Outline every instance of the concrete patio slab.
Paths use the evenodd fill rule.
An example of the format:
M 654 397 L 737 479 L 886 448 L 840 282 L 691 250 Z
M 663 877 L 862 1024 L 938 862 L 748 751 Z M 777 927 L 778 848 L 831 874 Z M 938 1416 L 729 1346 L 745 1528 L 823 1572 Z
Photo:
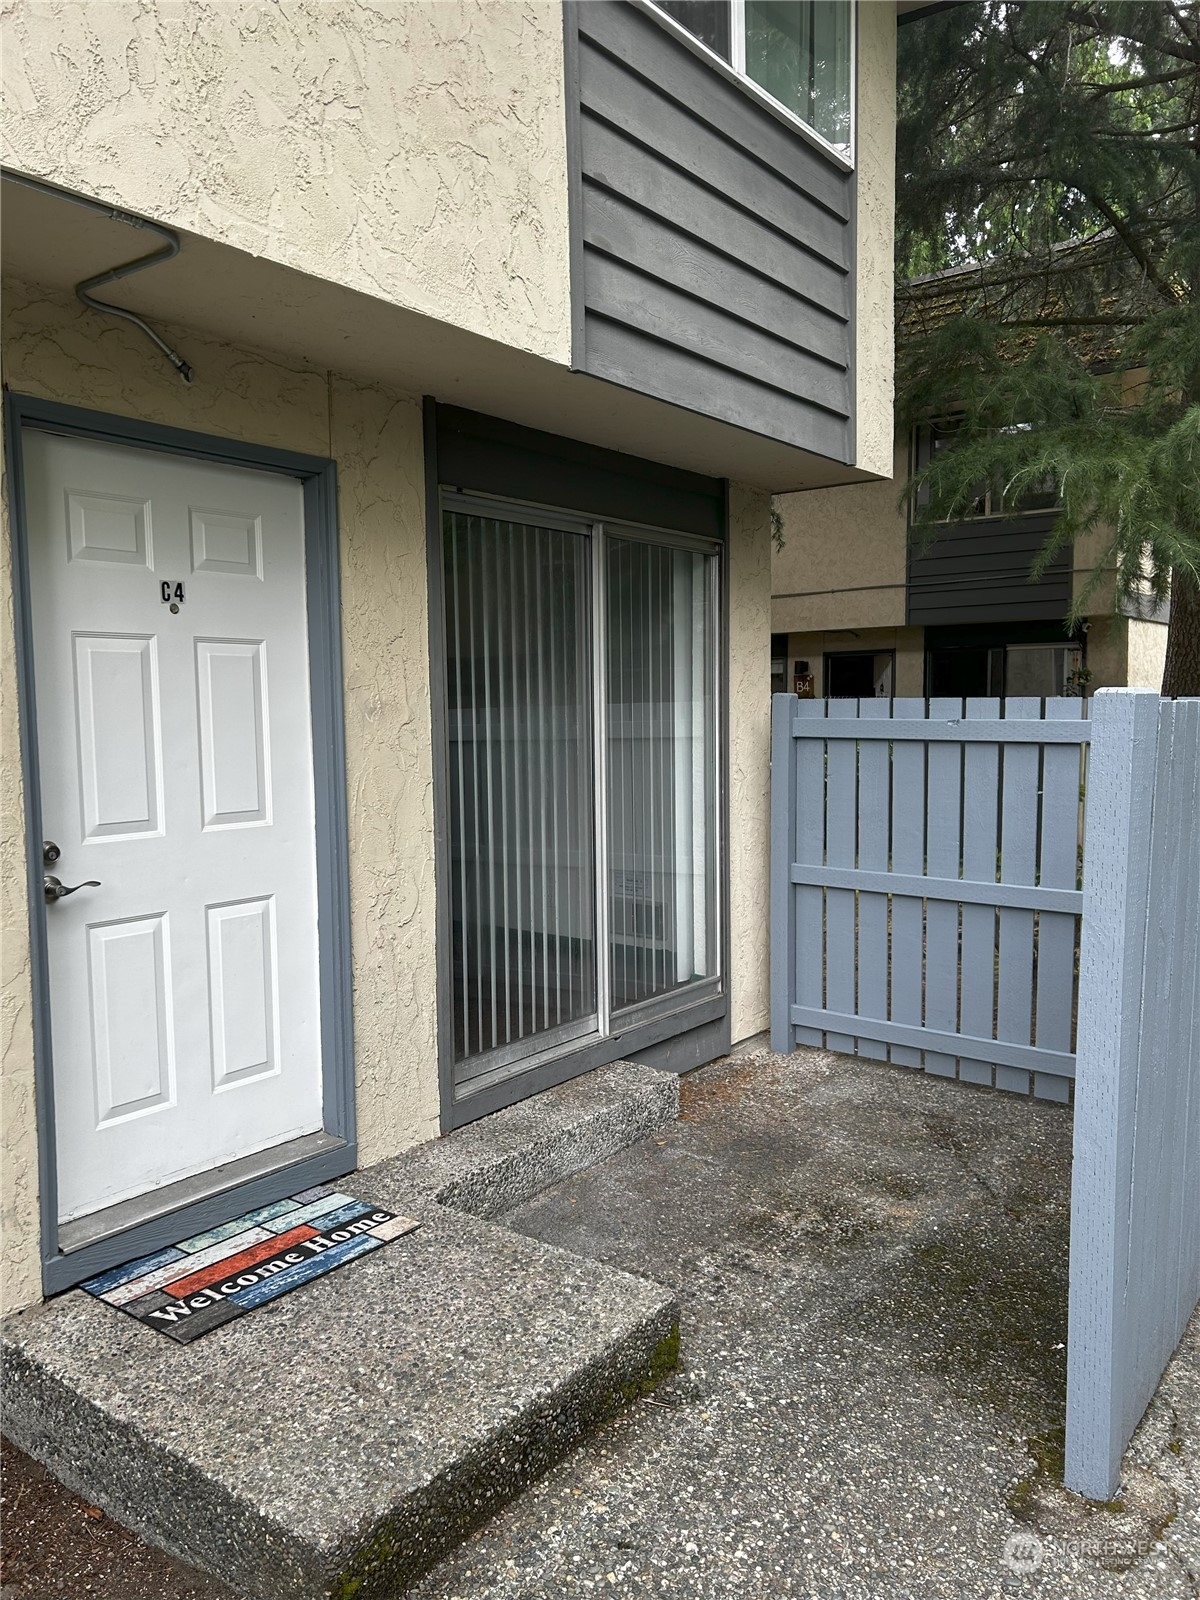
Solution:
M 485 1209 L 489 1195 L 528 1196 L 543 1182 L 673 1115 L 678 1083 L 639 1067 L 561 1090 L 536 1118 L 509 1113 L 445 1141 L 440 1157 L 416 1156 L 403 1172 L 361 1172 L 341 1186 L 368 1200 L 399 1190 L 423 1219 L 420 1231 L 182 1347 L 78 1291 L 6 1321 L 3 1332 L 4 1427 L 10 1438 L 78 1493 L 145 1537 L 260 1600 L 367 1600 L 396 1593 L 596 1426 L 663 1378 L 678 1355 L 678 1306 L 669 1290 L 439 1205 L 435 1196 L 455 1191 Z
M 1068 1110 L 880 1064 L 806 1050 L 782 1058 L 766 1051 L 685 1077 L 680 1119 L 654 1137 L 524 1204 L 503 1220 L 532 1236 L 667 1284 L 682 1301 L 682 1363 L 670 1382 L 606 1427 L 464 1544 L 418 1586 L 413 1600 L 521 1600 L 611 1594 L 626 1600 L 801 1600 L 1195 1600 L 1200 1592 L 1200 1314 L 1196 1317 L 1126 1458 L 1120 1503 L 1096 1507 L 1061 1489 L 1071 1117 Z

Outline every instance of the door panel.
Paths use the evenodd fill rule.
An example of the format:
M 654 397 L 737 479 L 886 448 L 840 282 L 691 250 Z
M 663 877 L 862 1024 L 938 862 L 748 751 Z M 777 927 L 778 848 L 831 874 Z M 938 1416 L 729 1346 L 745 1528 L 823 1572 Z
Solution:
M 590 543 L 581 533 L 447 511 L 444 522 L 448 634 L 448 710 L 454 933 L 454 1013 L 456 1078 L 460 1083 L 596 1027 L 596 1012 Z
M 612 1009 L 616 1013 L 716 976 L 715 854 L 716 828 L 711 558 L 696 551 L 630 537 L 607 539 L 607 711 L 609 855 L 609 921 Z
M 323 1123 L 315 835 L 302 489 L 292 478 L 30 430 L 25 441 L 30 574 L 43 835 L 62 849 L 53 871 L 64 883 L 101 882 L 46 907 L 60 1221 L 67 1221 L 319 1129 Z
M 76 636 L 73 641 L 75 662 L 75 711 L 84 835 L 88 839 L 124 837 L 160 832 L 162 773 L 155 638 Z
M 88 971 L 97 1126 L 101 1126 L 171 1104 L 174 1099 L 173 1029 L 165 915 L 87 927 Z
M 196 670 L 198 690 L 204 828 L 208 829 L 269 822 L 269 779 L 264 682 L 264 640 L 200 640 L 196 642 Z

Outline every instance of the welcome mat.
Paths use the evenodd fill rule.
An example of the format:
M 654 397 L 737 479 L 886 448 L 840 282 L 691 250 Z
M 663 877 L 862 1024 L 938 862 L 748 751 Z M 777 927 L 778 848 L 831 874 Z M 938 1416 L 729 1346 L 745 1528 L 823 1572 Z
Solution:
M 104 1273 L 80 1285 L 88 1292 L 178 1342 L 187 1342 L 419 1228 L 418 1221 L 361 1201 L 325 1185 L 309 1189 Z

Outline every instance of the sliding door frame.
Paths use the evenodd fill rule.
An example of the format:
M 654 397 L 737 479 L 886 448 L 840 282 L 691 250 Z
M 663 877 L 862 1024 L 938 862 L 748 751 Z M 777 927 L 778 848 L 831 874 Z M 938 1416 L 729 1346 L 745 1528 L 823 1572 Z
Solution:
M 727 729 L 728 563 L 726 541 L 621 518 L 590 516 L 580 510 L 444 487 L 438 485 L 434 406 L 426 411 L 427 528 L 430 608 L 431 697 L 434 750 L 435 868 L 437 896 L 438 1038 L 443 1131 L 447 1131 L 605 1063 L 650 1052 L 653 1057 L 671 1056 L 669 1040 L 693 1034 L 691 1066 L 720 1053 L 728 1041 L 729 977 L 727 839 L 728 828 Z M 480 1073 L 480 1085 L 466 1091 L 454 1081 L 453 874 L 450 821 L 449 716 L 443 514 L 446 510 L 585 534 L 591 541 L 592 607 L 594 860 L 597 1009 L 597 1032 L 529 1053 L 522 1065 L 509 1065 L 504 1077 Z M 709 727 L 716 828 L 707 891 L 717 944 L 715 975 L 619 1012 L 614 1029 L 610 987 L 607 702 L 606 554 L 609 538 L 623 537 L 700 553 L 706 557 L 713 703 Z

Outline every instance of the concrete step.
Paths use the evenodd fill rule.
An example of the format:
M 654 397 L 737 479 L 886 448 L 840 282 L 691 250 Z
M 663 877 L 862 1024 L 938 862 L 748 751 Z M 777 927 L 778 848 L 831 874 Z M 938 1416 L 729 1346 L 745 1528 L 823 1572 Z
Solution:
M 396 1209 L 423 1197 L 474 1216 L 492 1218 L 516 1207 L 546 1188 L 632 1144 L 678 1117 L 679 1077 L 631 1062 L 618 1061 L 590 1072 L 365 1171 L 360 1176 L 372 1186 L 366 1197 Z
M 674 1113 L 676 1079 L 622 1064 L 483 1121 L 406 1158 L 362 1171 L 340 1185 L 353 1195 L 404 1207 L 422 1218 L 421 1230 L 189 1344 L 177 1345 L 78 1291 L 6 1320 L 1 1341 L 5 1433 L 78 1492 L 144 1536 L 259 1600 L 374 1600 L 399 1593 L 497 1508 L 512 1498 L 594 1427 L 671 1370 L 678 1351 L 678 1306 L 662 1287 L 539 1243 L 444 1203 L 454 1195 L 473 1211 L 498 1211 L 662 1125 Z

